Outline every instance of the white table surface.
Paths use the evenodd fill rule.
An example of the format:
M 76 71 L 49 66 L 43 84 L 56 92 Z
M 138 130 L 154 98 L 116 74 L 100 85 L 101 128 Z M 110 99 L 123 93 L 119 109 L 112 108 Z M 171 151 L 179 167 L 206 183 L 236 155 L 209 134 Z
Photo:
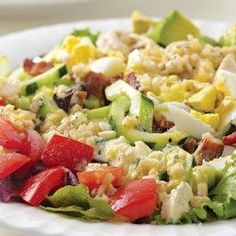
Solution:
M 161 16 L 173 9 L 178 9 L 182 11 L 190 17 L 197 19 L 201 19 L 223 21 L 236 22 L 236 17 L 235 13 L 236 5 L 236 0 L 158 0 L 85 0 L 82 2 L 78 0 L 78 2 L 71 4 L 67 7 L 61 5 L 54 8 L 49 8 L 47 9 L 37 6 L 37 10 L 23 6 L 15 10 L 14 9 L 4 8 L 0 9 L 0 35 L 4 35 L 8 33 L 50 24 L 88 19 L 104 18 L 127 17 L 129 16 L 133 9 L 138 9 L 149 15 L 157 16 Z M 25 236 L 20 232 L 11 232 L 8 230 L 0 229 L 0 236 Z M 0 0 L 0 1 L 8 1 L 6 0 Z

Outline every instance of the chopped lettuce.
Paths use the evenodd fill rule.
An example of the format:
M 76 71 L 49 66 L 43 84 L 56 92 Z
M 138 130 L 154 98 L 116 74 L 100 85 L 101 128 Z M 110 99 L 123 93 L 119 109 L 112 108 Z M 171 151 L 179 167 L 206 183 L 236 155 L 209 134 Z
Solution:
M 236 155 L 232 155 L 232 160 L 227 163 L 224 170 L 224 175 L 221 180 L 210 193 L 210 195 L 213 200 L 218 202 L 222 204 L 224 209 L 223 216 L 219 218 L 226 219 L 236 217 Z
M 86 37 L 86 36 L 90 38 L 94 45 L 95 45 L 98 38 L 100 34 L 100 32 L 93 33 L 89 28 L 86 28 L 82 29 L 78 29 L 74 30 L 71 34 L 74 36 L 79 37 Z
M 70 216 L 79 217 L 88 220 L 109 220 L 113 218 L 114 214 L 108 203 L 105 200 L 92 198 L 89 194 L 88 188 L 81 184 L 75 186 L 66 186 L 56 191 L 53 195 L 48 198 L 48 202 L 47 206 L 41 206 L 45 210 L 51 212 L 59 213 Z

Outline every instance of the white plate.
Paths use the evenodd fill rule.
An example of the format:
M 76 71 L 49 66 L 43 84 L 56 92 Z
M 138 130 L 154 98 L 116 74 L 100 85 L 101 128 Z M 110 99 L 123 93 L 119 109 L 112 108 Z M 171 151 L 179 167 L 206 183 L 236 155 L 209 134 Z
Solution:
M 209 224 L 193 225 L 163 226 L 143 225 L 121 224 L 95 223 L 90 223 L 79 220 L 45 212 L 39 209 L 30 207 L 22 204 L 13 203 L 9 204 L 0 203 L 0 227 L 10 229 L 24 234 L 24 236 L 40 236 L 44 235 L 69 236 L 132 236 L 140 235 L 155 236 L 203 236 L 224 236 L 222 235 L 232 236 L 236 236 L 236 220 L 221 221 Z M 67 34 L 77 27 L 90 27 L 103 31 L 110 29 L 129 29 L 129 20 L 123 19 L 108 20 L 90 21 L 77 23 L 63 24 L 35 29 L 13 34 L 0 38 L 0 54 L 7 54 L 10 58 L 12 66 L 16 67 L 26 57 L 31 57 L 45 53 L 59 42 Z M 206 34 L 217 38 L 227 27 L 227 23 L 220 23 L 197 21 L 202 30 Z

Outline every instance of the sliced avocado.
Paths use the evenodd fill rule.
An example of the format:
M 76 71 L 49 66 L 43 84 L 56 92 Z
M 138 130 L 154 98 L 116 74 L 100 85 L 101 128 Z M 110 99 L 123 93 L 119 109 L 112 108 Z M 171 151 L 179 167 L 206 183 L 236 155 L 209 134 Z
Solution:
M 167 144 L 176 144 L 181 140 L 187 137 L 187 134 L 183 133 L 184 132 L 177 131 L 161 133 L 150 133 L 126 127 L 122 122 L 124 120 L 126 112 L 128 112 L 131 107 L 130 99 L 125 95 L 122 95 L 118 97 L 112 102 L 109 117 L 109 121 L 112 126 L 117 132 L 118 135 L 122 135 L 133 144 L 137 141 L 142 141 L 148 144 L 155 144 L 156 149 L 160 149 L 164 148 Z
M 54 85 L 59 79 L 67 73 L 67 70 L 66 65 L 58 65 L 44 73 L 37 76 L 29 80 L 23 82 L 20 92 L 21 95 L 25 95 L 27 96 L 33 94 L 39 89 L 44 86 L 50 85 Z
M 146 16 L 141 12 L 136 10 L 136 11 L 133 12 L 131 17 L 132 19 L 132 24 L 133 32 L 138 34 L 147 33 L 145 32 L 149 31 L 150 27 L 156 26 L 158 23 L 159 22 L 151 18 Z
M 119 95 L 123 94 L 127 95 L 130 99 L 131 103 L 130 112 L 130 114 L 135 116 L 138 118 L 139 124 L 139 129 L 144 131 L 151 132 L 152 132 L 152 127 L 154 111 L 154 104 L 152 100 L 141 94 L 141 92 L 135 89 L 127 83 L 122 80 L 118 80 L 105 89 L 105 93 L 106 97 L 108 100 L 112 101 L 118 97 Z
M 192 35 L 195 37 L 199 37 L 200 35 L 200 31 L 198 27 L 189 19 L 177 11 L 172 11 L 172 12 L 162 19 L 160 23 L 157 25 L 155 30 L 153 30 L 153 34 L 151 36 L 152 39 L 158 43 L 164 46 L 166 46 L 171 43 L 176 41 L 185 40 L 186 40 L 188 35 Z
M 90 110 L 89 110 L 87 114 L 89 120 L 90 119 L 108 119 L 111 105 L 107 105 L 109 106 L 106 106 Z
M 213 46 L 220 46 L 220 44 L 214 39 L 210 37 L 205 35 L 201 35 L 199 39 L 201 39 L 199 40 L 206 44 L 209 44 Z
M 236 45 L 236 24 L 235 24 L 231 26 L 221 37 L 219 41 L 221 46 L 227 46 Z

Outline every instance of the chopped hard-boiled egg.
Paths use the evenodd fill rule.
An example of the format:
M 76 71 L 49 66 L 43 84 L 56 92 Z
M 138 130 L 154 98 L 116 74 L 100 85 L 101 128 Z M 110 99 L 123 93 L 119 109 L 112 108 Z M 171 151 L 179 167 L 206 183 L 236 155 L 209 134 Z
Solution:
M 193 108 L 198 111 L 205 112 L 213 112 L 214 110 L 217 97 L 217 91 L 215 87 L 210 85 L 208 85 L 197 93 L 192 96 L 188 99 L 188 104 Z
M 192 116 L 197 118 L 201 120 L 205 123 L 211 126 L 216 130 L 217 130 L 219 124 L 220 118 L 219 119 L 219 114 L 213 113 L 203 113 L 193 110 L 191 110 L 191 114 Z
M 235 118 L 236 118 L 236 101 L 234 101 L 231 99 L 229 99 L 225 98 L 221 103 L 215 110 L 216 113 L 219 114 L 220 119 L 219 128 L 220 129 L 226 125 L 232 120 Z
M 185 110 L 178 107 L 172 104 L 165 103 L 165 107 L 163 107 L 163 104 L 160 112 L 168 118 L 166 119 L 173 121 L 177 130 L 184 132 L 194 137 L 201 139 L 201 138 L 203 134 L 208 132 L 213 134 L 215 132 L 213 128 L 209 125 L 205 123 L 200 119 L 192 116 L 190 113 Z
M 111 77 L 124 72 L 125 68 L 125 66 L 124 62 L 121 58 L 117 57 L 105 57 L 98 59 L 91 63 L 90 67 L 91 71 L 104 74 L 106 76 Z
M 222 92 L 224 96 L 229 96 L 234 99 L 236 99 L 236 74 L 226 70 L 221 69 L 217 71 L 215 79 L 215 85 L 218 91 Z
M 73 36 L 69 36 L 65 38 L 62 45 L 64 49 L 68 50 L 67 51 L 70 55 L 70 64 L 73 65 L 80 63 L 87 63 L 91 60 L 95 59 L 97 54 L 97 50 L 91 41 L 88 37 L 83 37 L 81 38 Z

